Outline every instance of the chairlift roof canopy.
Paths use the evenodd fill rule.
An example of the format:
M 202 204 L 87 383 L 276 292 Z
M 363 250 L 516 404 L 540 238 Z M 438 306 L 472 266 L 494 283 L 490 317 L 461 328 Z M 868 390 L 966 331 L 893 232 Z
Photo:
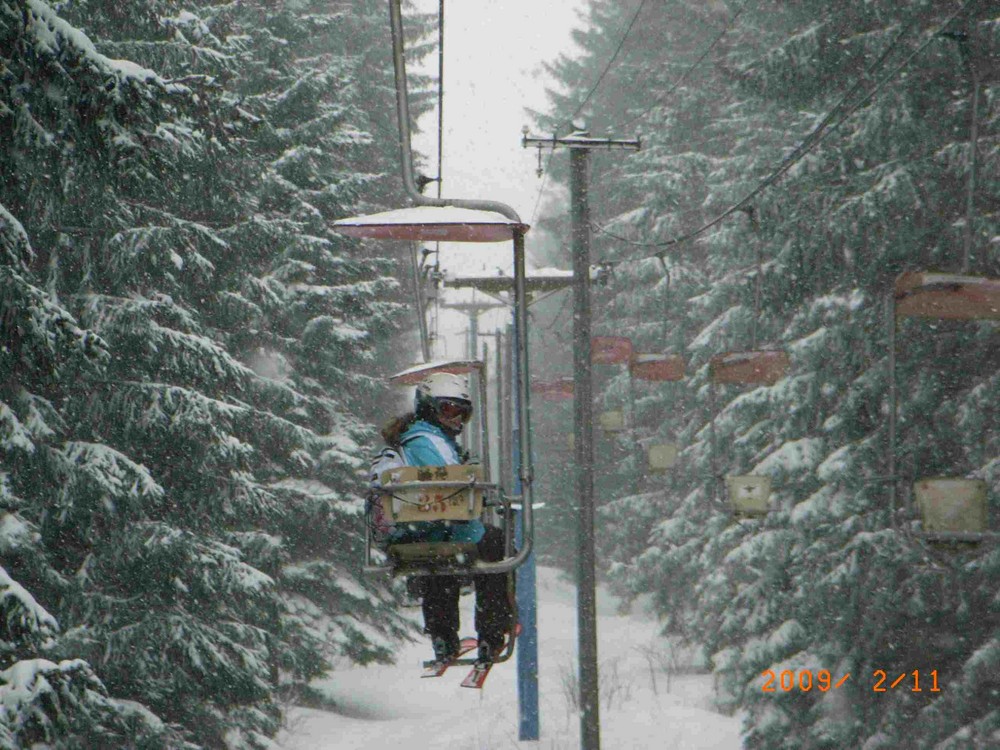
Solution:
M 685 361 L 682 356 L 675 354 L 647 353 L 638 353 L 633 356 L 630 366 L 630 374 L 637 379 L 658 382 L 667 382 L 683 380 L 685 374 Z
M 591 364 L 614 364 L 630 362 L 633 352 L 633 346 L 631 340 L 626 337 L 596 336 L 591 338 Z
M 416 206 L 379 213 L 345 218 L 333 223 L 334 230 L 352 237 L 388 240 L 423 241 L 476 242 L 484 243 L 510 241 L 516 231 L 527 232 L 528 225 L 516 222 L 497 212 L 447 206 Z
M 513 277 L 503 275 L 483 276 L 445 277 L 445 285 L 449 287 L 472 287 L 482 292 L 491 293 L 513 292 L 515 281 Z M 565 274 L 556 275 L 551 273 L 529 274 L 525 279 L 525 288 L 529 293 L 536 292 L 556 291 L 569 287 L 573 282 L 572 271 Z
M 894 291 L 897 316 L 960 320 L 985 319 L 1000 319 L 1000 279 L 952 274 L 921 272 L 905 272 L 897 278 Z
M 773 385 L 784 376 L 790 364 L 789 355 L 783 350 L 757 350 L 725 353 L 713 356 L 709 363 L 709 372 L 711 380 L 716 383 Z
M 389 381 L 395 385 L 416 385 L 428 375 L 437 372 L 442 372 L 463 375 L 474 373 L 483 373 L 485 366 L 481 360 L 441 360 L 412 366 L 389 377 Z
M 531 384 L 531 390 L 545 400 L 552 401 L 558 401 L 573 400 L 575 388 L 573 377 L 567 376 L 563 376 L 551 381 L 533 381 Z

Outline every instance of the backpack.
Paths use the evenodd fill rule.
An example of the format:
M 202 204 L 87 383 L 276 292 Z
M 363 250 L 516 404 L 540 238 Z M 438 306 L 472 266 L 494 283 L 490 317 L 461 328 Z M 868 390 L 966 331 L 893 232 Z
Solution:
M 369 475 L 369 489 L 366 499 L 366 518 L 375 544 L 379 547 L 384 547 L 395 528 L 395 524 L 385 512 L 382 502 L 382 494 L 378 491 L 381 487 L 381 476 L 385 471 L 406 466 L 406 462 L 401 452 L 389 447 L 385 447 L 371 460 Z

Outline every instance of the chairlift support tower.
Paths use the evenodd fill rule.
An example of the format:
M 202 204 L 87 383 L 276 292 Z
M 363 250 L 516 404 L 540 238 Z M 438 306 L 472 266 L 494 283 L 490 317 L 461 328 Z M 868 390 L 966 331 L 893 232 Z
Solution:
M 531 741 L 539 738 L 537 599 L 535 560 L 533 554 L 519 570 L 516 590 L 518 617 L 522 628 L 517 656 L 519 709 L 519 739 Z M 510 487 L 507 473 L 512 462 L 516 472 L 520 469 L 521 455 L 514 455 L 509 462 L 504 452 L 514 441 L 508 431 L 512 421 L 504 417 L 510 410 L 503 404 L 505 387 L 504 363 L 509 363 L 512 353 L 505 353 L 501 345 L 502 335 L 498 330 L 496 334 L 498 424 L 500 469 L 499 482 L 502 488 Z M 471 288 L 489 295 L 505 294 L 514 295 L 516 279 L 508 276 L 459 277 L 446 280 L 447 287 Z M 524 280 L 527 306 L 532 303 L 534 294 L 540 292 L 553 293 L 572 285 L 572 273 L 559 275 L 531 275 Z M 480 310 L 509 305 L 506 301 L 486 305 L 482 303 L 447 305 L 454 308 L 467 310 L 470 315 L 470 327 L 477 332 L 475 317 Z M 522 487 L 514 486 L 514 495 L 523 493 Z

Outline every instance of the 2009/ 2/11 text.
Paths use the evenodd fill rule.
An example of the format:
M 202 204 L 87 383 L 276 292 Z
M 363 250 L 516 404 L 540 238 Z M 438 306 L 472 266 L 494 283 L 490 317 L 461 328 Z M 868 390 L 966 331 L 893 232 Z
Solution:
M 789 692 L 794 691 L 809 692 L 815 689 L 821 692 L 841 688 L 852 675 L 847 673 L 837 679 L 827 670 L 799 669 L 801 670 L 782 670 L 777 673 L 773 670 L 767 670 L 761 674 L 763 681 L 761 688 L 762 692 Z M 912 692 L 940 692 L 937 670 L 931 670 L 922 676 L 920 670 L 905 672 L 896 677 L 879 668 L 872 673 L 873 682 L 871 688 L 873 692 L 885 692 L 896 689 L 908 689 Z

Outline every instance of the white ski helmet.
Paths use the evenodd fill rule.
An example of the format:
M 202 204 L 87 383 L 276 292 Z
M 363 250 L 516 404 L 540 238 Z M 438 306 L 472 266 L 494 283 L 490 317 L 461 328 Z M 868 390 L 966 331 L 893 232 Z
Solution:
M 416 387 L 414 403 L 414 409 L 417 415 L 423 418 L 432 416 L 437 417 L 442 403 L 449 402 L 466 407 L 467 411 L 466 422 L 471 412 L 472 401 L 470 396 L 467 378 L 453 373 L 435 372 L 426 376 Z
M 419 408 L 420 403 L 425 400 L 440 398 L 445 398 L 465 401 L 471 403 L 469 392 L 468 382 L 466 378 L 457 374 L 442 372 L 433 372 L 426 376 L 416 387 L 415 402 L 415 407 Z

